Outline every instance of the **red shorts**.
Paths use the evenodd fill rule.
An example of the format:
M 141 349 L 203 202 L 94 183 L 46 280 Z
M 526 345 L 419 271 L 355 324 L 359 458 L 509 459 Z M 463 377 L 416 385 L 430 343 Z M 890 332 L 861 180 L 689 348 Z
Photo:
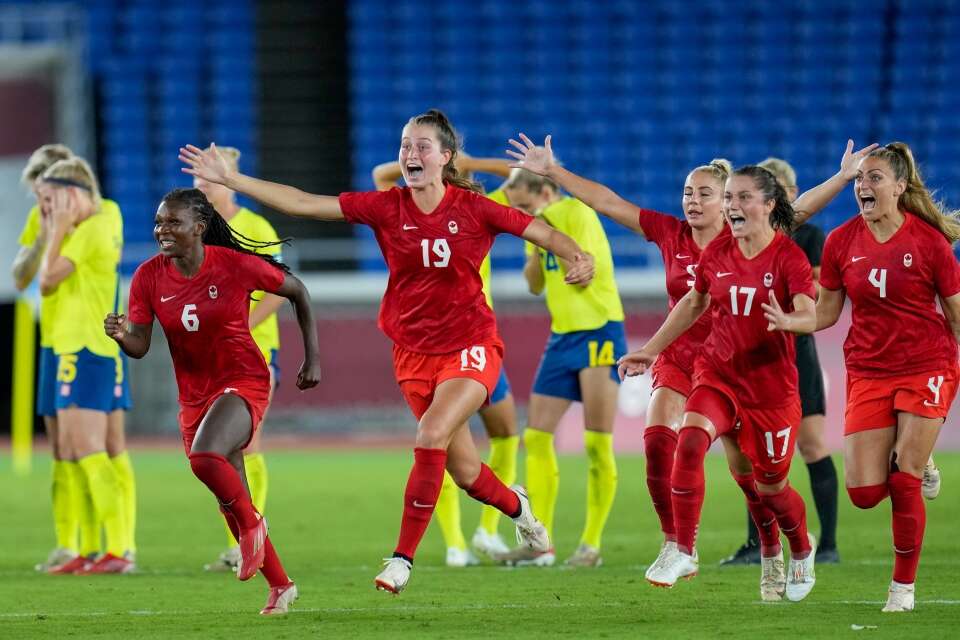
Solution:
M 250 438 L 244 445 L 246 447 L 259 427 L 263 417 L 269 405 L 270 390 L 268 385 L 261 389 L 253 386 L 242 387 L 226 387 L 222 393 L 212 396 L 201 404 L 181 406 L 178 419 L 181 434 L 186 454 L 190 454 L 193 442 L 199 427 L 212 404 L 223 395 L 229 393 L 239 396 L 246 402 L 252 418 L 252 428 Z
M 654 390 L 663 387 L 668 388 L 688 398 L 692 390 L 693 385 L 691 372 L 682 368 L 673 361 L 669 359 L 665 358 L 661 355 L 656 359 L 651 370 Z
M 394 344 L 393 353 L 395 375 L 404 397 L 418 421 L 432 403 L 436 387 L 446 380 L 456 378 L 467 378 L 479 381 L 487 390 L 487 402 L 497 384 L 502 363 L 503 345 L 501 341 L 494 340 L 453 352 L 442 354 L 425 354 L 409 351 Z
M 897 424 L 897 412 L 904 412 L 927 418 L 938 418 L 945 419 L 958 390 L 958 367 L 940 371 L 919 373 L 900 376 L 877 378 L 867 378 L 848 375 L 847 384 L 847 401 L 845 417 L 844 435 L 873 429 L 891 427 Z

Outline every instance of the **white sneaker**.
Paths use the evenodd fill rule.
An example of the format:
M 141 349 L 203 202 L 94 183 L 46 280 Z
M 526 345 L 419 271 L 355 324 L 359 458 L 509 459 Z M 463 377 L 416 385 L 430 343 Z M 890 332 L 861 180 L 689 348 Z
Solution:
M 807 557 L 802 560 L 796 560 L 791 557 L 789 564 L 788 574 L 785 592 L 787 599 L 794 602 L 803 600 L 811 591 L 816 581 L 815 574 L 816 539 L 814 535 L 808 532 L 808 536 L 811 546 L 811 550 Z
M 523 544 L 504 554 L 498 554 L 493 557 L 494 560 L 507 566 L 522 567 L 545 567 L 554 566 L 556 559 L 556 555 L 554 549 L 549 549 L 546 551 L 536 551 Z
M 902 584 L 895 581 L 891 581 L 888 592 L 888 599 L 886 605 L 883 607 L 882 612 L 904 612 L 913 610 L 915 601 L 915 588 L 914 584 Z
M 602 566 L 602 558 L 598 549 L 582 542 L 574 552 L 564 563 L 568 567 L 582 567 L 594 568 Z
M 384 559 L 384 568 L 375 579 L 375 583 L 377 590 L 387 591 L 396 595 L 400 593 L 406 586 L 409 580 L 412 568 L 412 564 L 404 558 L 393 557 Z
M 782 549 L 779 555 L 770 557 L 761 557 L 761 562 L 762 570 L 760 582 L 760 590 L 761 600 L 765 602 L 776 602 L 782 600 L 785 593 L 787 580 Z
M 533 513 L 529 500 L 523 488 L 517 484 L 510 488 L 519 498 L 521 511 L 519 516 L 513 519 L 516 526 L 517 536 L 517 543 L 528 546 L 532 551 L 543 552 L 550 550 L 551 545 L 546 529 L 542 523 L 537 520 Z
M 695 556 L 687 555 L 681 551 L 677 550 L 665 558 L 662 563 L 651 567 L 647 574 L 646 578 L 653 586 L 672 588 L 679 578 L 692 579 L 698 574 L 698 562 Z
M 470 550 L 453 547 L 448 547 L 446 555 L 446 566 L 451 567 L 460 567 L 475 566 L 479 564 L 479 560 Z
M 210 572 L 231 572 L 236 573 L 242 559 L 239 546 L 235 546 L 227 549 L 220 554 L 215 562 L 204 565 L 204 570 Z
M 45 562 L 36 564 L 34 569 L 39 572 L 46 572 L 52 569 L 66 564 L 76 558 L 78 554 L 70 549 L 57 547 L 50 551 Z
M 940 471 L 936 466 L 931 456 L 924 468 L 921 487 L 923 497 L 928 500 L 934 500 L 939 494 L 941 486 L 941 476 Z
M 509 548 L 498 532 L 491 534 L 481 527 L 478 527 L 471 540 L 471 544 L 475 552 L 492 557 L 505 554 L 509 552 Z
M 671 555 L 677 552 L 677 545 L 675 541 L 667 541 L 665 540 L 662 545 L 659 554 L 653 563 L 649 565 L 645 573 L 645 578 L 649 580 L 651 573 L 663 565 Z

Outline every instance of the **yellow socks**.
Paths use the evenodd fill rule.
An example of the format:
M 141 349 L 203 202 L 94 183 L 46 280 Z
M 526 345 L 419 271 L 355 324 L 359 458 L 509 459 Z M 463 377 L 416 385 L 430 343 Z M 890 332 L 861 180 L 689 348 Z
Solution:
M 505 485 L 510 486 L 516 481 L 517 455 L 519 440 L 519 436 L 511 436 L 507 437 L 495 437 L 490 439 L 490 455 L 488 465 L 493 472 Z M 499 510 L 489 505 L 484 505 L 481 511 L 480 526 L 490 534 L 497 534 L 499 520 L 502 514 Z
M 460 490 L 448 472 L 444 471 L 443 481 L 434 512 L 434 516 L 439 526 L 447 548 L 455 548 L 463 550 L 467 548 L 461 525 L 460 502 Z
M 78 461 L 87 490 L 93 504 L 97 518 L 102 522 L 106 537 L 106 551 L 117 557 L 122 557 L 126 550 L 127 541 L 126 530 L 121 506 L 122 498 L 117 474 L 106 452 L 100 452 L 84 457 Z
M 552 541 L 553 533 L 554 514 L 559 486 L 559 470 L 555 451 L 553 434 L 528 427 L 524 432 L 524 442 L 526 450 L 526 488 L 535 515 L 545 526 Z
M 263 453 L 244 454 L 244 466 L 252 503 L 259 513 L 264 514 L 268 490 L 268 473 Z M 226 530 L 227 548 L 236 547 L 238 543 L 227 525 L 225 520 L 221 519 Z
M 62 460 L 53 460 L 51 489 L 52 507 L 57 547 L 77 552 L 78 548 L 78 539 L 79 522 L 74 495 L 76 488 L 76 480 L 74 470 L 76 463 Z
M 136 552 L 135 534 L 136 522 L 136 490 L 135 479 L 128 451 L 124 451 L 115 457 L 111 458 L 111 462 L 117 475 L 121 496 L 120 506 L 125 530 L 126 549 L 132 553 Z
M 617 471 L 613 448 L 613 439 L 612 434 L 586 430 L 584 434 L 585 447 L 588 461 L 587 498 L 586 521 L 581 542 L 599 550 L 603 531 L 615 497 L 617 486 Z

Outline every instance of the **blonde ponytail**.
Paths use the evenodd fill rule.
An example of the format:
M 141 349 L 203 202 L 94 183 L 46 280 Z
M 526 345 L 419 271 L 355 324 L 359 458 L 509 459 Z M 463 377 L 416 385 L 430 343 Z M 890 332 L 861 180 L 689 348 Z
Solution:
M 707 172 L 723 185 L 733 172 L 733 167 L 730 161 L 722 158 L 718 158 L 710 161 L 710 163 L 696 167 L 691 173 L 698 172 Z

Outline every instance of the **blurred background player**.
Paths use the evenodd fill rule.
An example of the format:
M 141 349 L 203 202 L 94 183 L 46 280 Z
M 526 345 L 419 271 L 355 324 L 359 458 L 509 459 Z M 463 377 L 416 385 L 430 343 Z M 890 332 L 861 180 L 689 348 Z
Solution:
M 99 330 L 103 316 L 120 308 L 118 267 L 122 249 L 122 218 L 117 204 L 101 198 L 96 178 L 86 161 L 74 156 L 54 163 L 42 174 L 37 187 L 42 209 L 49 215 L 49 234 L 39 272 L 41 295 L 56 294 L 52 347 L 57 357 L 56 398 L 58 445 L 62 457 L 77 462 L 66 468 L 75 475 L 76 498 L 81 521 L 80 555 L 66 563 L 47 569 L 52 573 L 126 573 L 133 570 L 132 512 L 134 507 L 132 471 L 123 444 L 122 410 L 129 407 L 129 394 L 124 387 L 125 369 L 116 344 Z M 100 550 L 100 526 L 105 532 L 105 552 L 94 558 Z M 112 432 L 113 447 L 107 443 Z M 110 415 L 115 416 L 112 429 Z
M 960 238 L 960 222 L 933 200 L 918 171 L 911 149 L 903 142 L 893 142 L 875 150 L 860 163 L 853 188 L 860 214 L 831 232 L 825 243 L 817 317 L 818 330 L 836 324 L 848 295 L 852 304 L 852 323 L 843 348 L 847 373 L 847 403 L 844 424 L 845 483 L 852 503 L 863 510 L 874 507 L 889 495 L 892 508 L 894 567 L 884 612 L 911 611 L 915 604 L 915 583 L 927 518 L 922 495 L 922 478 L 942 425 L 958 390 L 958 337 L 960 333 L 960 270 L 951 245 Z
M 260 570 L 271 588 L 262 615 L 284 614 L 298 595 L 296 585 L 289 579 L 270 540 L 266 521 L 253 506 L 246 482 L 243 451 L 258 428 L 272 393 L 271 375 L 249 329 L 249 298 L 254 291 L 269 291 L 293 302 L 304 345 L 304 359 L 296 384 L 301 390 L 316 386 L 320 376 L 316 328 L 308 294 L 302 283 L 270 255 L 258 255 L 250 249 L 256 244 L 238 237 L 198 189 L 177 189 L 167 193 L 156 214 L 154 232 L 161 253 L 139 266 L 130 286 L 129 319 L 115 312 L 104 316 L 102 332 L 133 358 L 142 358 L 150 349 L 154 317 L 158 320 L 168 340 L 179 390 L 181 436 L 193 473 L 213 492 L 242 552 L 237 577 L 246 581 Z
M 460 489 L 446 470 L 434 514 L 446 546 L 446 566 L 458 567 L 474 565 L 479 562 L 474 552 L 490 557 L 510 551 L 498 530 L 502 512 L 488 505 L 482 506 L 479 524 L 473 535 L 469 550 L 463 533 L 460 512 Z M 487 464 L 496 476 L 508 486 L 516 481 L 518 443 L 516 409 L 505 367 L 501 367 L 500 376 L 487 404 L 478 411 L 489 439 L 490 452 Z M 506 178 L 510 171 L 508 164 L 501 159 L 487 158 L 474 158 L 461 151 L 458 160 L 458 169 L 470 179 L 474 173 L 488 173 Z M 403 175 L 399 162 L 393 161 L 381 164 L 374 168 L 372 176 L 376 189 L 384 191 L 394 187 Z M 483 259 L 479 270 L 486 303 L 493 309 L 493 300 L 491 282 L 491 259 L 489 254 Z M 501 188 L 486 194 L 488 198 L 505 206 L 511 206 Z
M 251 248 L 254 252 L 272 256 L 277 262 L 282 262 L 282 244 L 274 228 L 266 218 L 236 203 L 234 192 L 220 184 L 210 183 L 195 176 L 194 187 L 200 190 L 237 235 L 256 242 Z M 264 357 L 269 369 L 271 378 L 271 394 L 262 421 L 266 419 L 273 393 L 279 382 L 279 349 L 280 345 L 277 312 L 285 301 L 283 297 L 257 290 L 252 296 L 249 319 L 251 335 Z M 261 446 L 262 428 L 255 430 L 254 435 L 243 454 L 246 477 L 253 503 L 259 513 L 264 514 L 269 482 L 267 468 Z M 221 553 L 215 562 L 205 565 L 207 571 L 236 571 L 240 560 L 239 547 L 228 526 L 226 526 L 227 549 Z M 219 147 L 220 153 L 233 170 L 238 170 L 240 151 L 232 147 Z

